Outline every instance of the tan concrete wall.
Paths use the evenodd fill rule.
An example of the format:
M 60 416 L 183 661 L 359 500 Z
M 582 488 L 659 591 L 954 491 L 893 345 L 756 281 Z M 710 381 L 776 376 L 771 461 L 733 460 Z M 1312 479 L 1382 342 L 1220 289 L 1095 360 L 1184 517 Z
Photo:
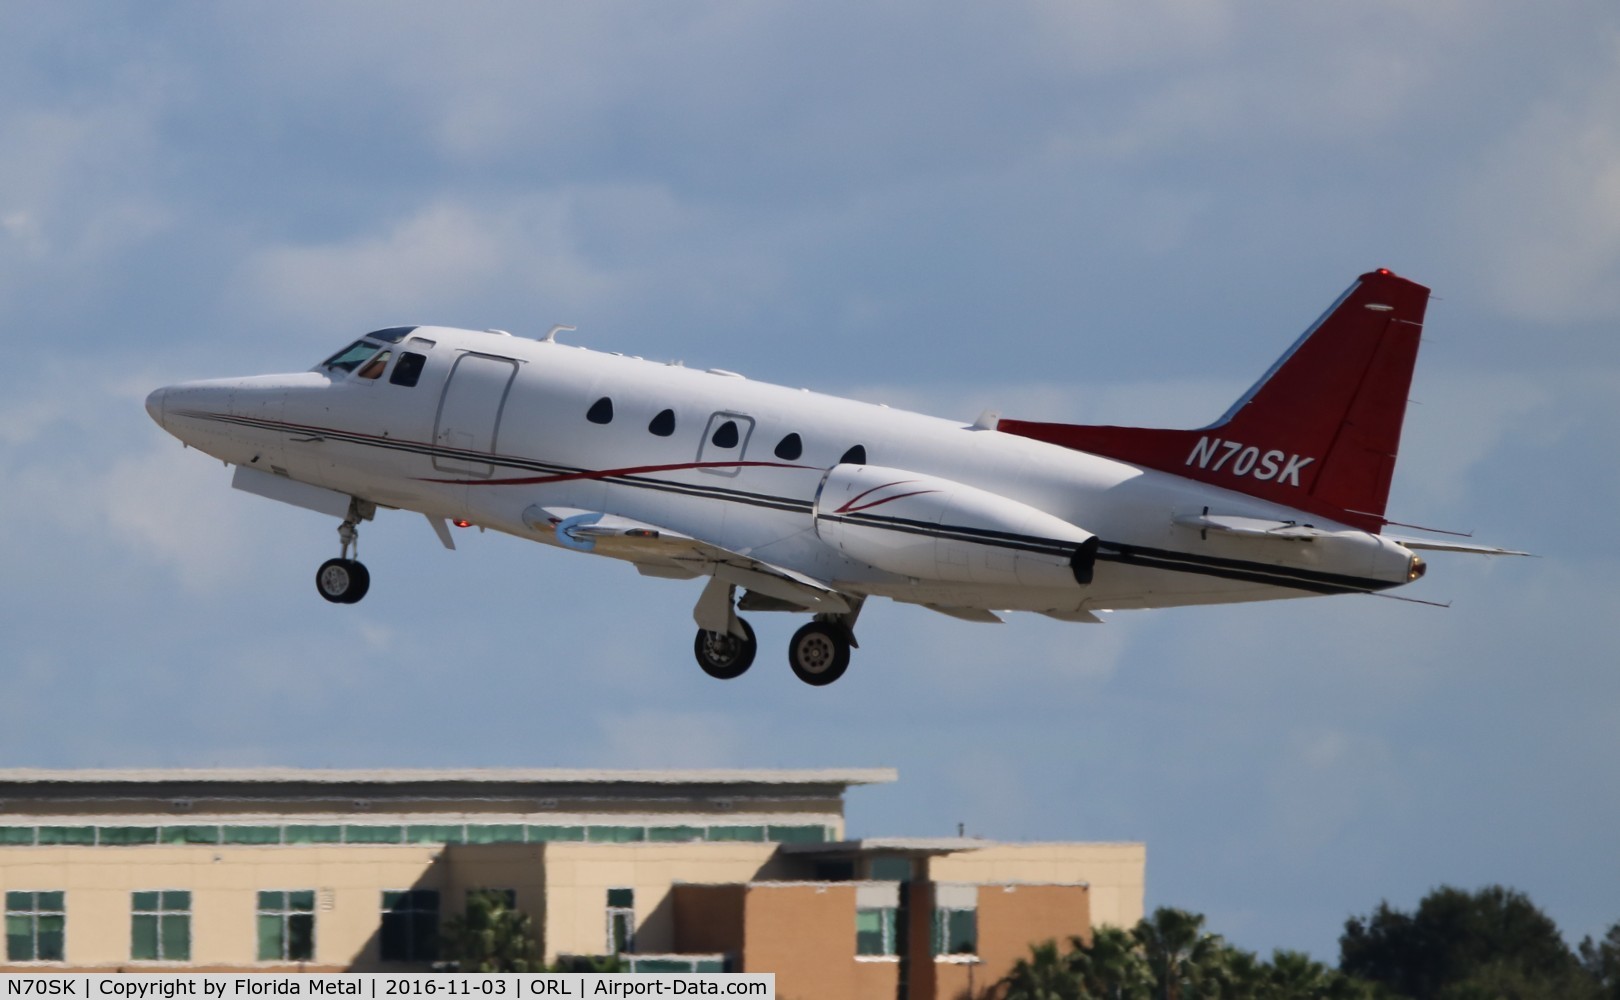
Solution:
M 547 899 L 545 952 L 548 963 L 561 954 L 603 955 L 607 947 L 606 894 L 608 888 L 632 888 L 635 892 L 636 950 L 648 953 L 670 952 L 676 946 L 671 888 L 675 882 L 710 883 L 740 883 L 775 877 L 780 864 L 772 859 L 778 845 L 761 843 L 597 844 L 552 843 L 543 850 Z
M 67 847 L 6 848 L 0 855 L 0 890 L 65 890 L 67 912 L 65 964 L 79 967 L 130 967 L 131 892 L 150 890 L 189 890 L 192 894 L 192 965 L 257 967 L 256 893 L 261 890 L 313 890 L 317 892 L 315 964 L 337 967 L 375 964 L 383 889 L 444 888 L 445 874 L 439 848 L 395 846 L 363 847 L 148 846 L 121 848 Z
M 745 949 L 739 972 L 775 972 L 777 996 L 785 1000 L 866 1000 L 856 989 L 855 932 L 855 888 L 854 884 L 821 883 L 807 884 L 755 885 L 747 887 L 745 922 Z
M 1092 923 L 1131 928 L 1144 916 L 1146 847 L 1141 843 L 1062 843 L 1054 844 L 1004 844 L 932 859 L 929 867 L 930 877 L 938 882 L 991 883 L 1086 883 L 1090 885 L 1089 903 Z
M 971 992 L 967 967 L 947 962 L 941 963 L 938 985 L 940 998 L 954 998 L 966 992 L 972 995 L 1006 975 L 1018 960 L 1029 958 L 1029 945 L 1054 938 L 1064 949 L 1071 935 L 1090 940 L 1088 892 L 1084 886 L 984 885 L 978 888 L 978 965 L 971 970 Z
M 853 998 L 860 1000 L 893 1000 L 897 995 L 900 965 L 897 959 L 858 957 L 855 961 L 853 976 Z M 778 995 L 784 1000 L 791 1000 L 779 991 Z

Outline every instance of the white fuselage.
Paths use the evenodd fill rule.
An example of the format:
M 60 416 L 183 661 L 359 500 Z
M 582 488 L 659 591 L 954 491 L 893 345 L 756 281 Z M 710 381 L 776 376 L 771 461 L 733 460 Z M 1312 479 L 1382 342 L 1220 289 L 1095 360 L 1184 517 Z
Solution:
M 492 333 L 419 326 L 391 349 L 395 365 L 405 351 L 427 358 L 415 385 L 330 371 L 180 384 L 155 393 L 148 404 L 165 428 L 192 446 L 231 463 L 376 503 L 557 544 L 556 534 L 524 520 L 535 507 L 601 512 L 659 526 L 819 581 L 838 591 L 955 609 L 1027 610 L 1083 619 L 1088 611 L 1244 601 L 1384 589 L 1411 579 L 1413 553 L 1375 534 L 1232 491 L 998 431 L 747 379 Z M 1053 580 L 1039 586 L 894 572 L 858 559 L 825 538 L 815 516 L 819 489 L 840 462 L 947 480 L 1043 513 L 1097 537 L 1099 554 L 1091 582 Z M 1243 537 L 1176 523 L 1202 513 L 1310 524 L 1319 530 L 1309 542 Z

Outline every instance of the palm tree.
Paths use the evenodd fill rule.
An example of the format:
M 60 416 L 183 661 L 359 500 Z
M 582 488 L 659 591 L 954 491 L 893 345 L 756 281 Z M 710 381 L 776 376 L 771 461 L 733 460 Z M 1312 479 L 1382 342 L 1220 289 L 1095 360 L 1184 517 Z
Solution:
M 1071 938 L 1071 952 L 1067 959 L 1080 980 L 1085 997 L 1097 1000 L 1148 1000 L 1152 995 L 1152 976 L 1144 956 L 1131 932 L 1117 927 L 1105 926 L 1095 930 L 1089 944 L 1079 937 Z
M 1160 908 L 1139 923 L 1130 933 L 1141 949 L 1151 975 L 1153 1000 L 1193 1000 L 1197 998 L 1219 998 L 1222 992 L 1227 947 L 1219 936 L 1203 932 L 1204 916 L 1172 908 Z
M 1005 988 L 1004 1000 L 1089 1000 L 1090 995 L 1082 992 L 1079 978 L 1064 957 L 1059 955 L 1057 942 L 1050 940 L 1032 946 L 1030 960 L 1019 959 L 998 985 Z

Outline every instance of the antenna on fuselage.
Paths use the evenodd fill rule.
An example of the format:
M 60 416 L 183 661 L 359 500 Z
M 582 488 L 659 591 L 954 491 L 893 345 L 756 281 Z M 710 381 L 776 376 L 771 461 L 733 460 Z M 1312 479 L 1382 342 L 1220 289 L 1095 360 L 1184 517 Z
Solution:
M 563 325 L 559 324 L 552 327 L 541 341 L 554 344 L 556 335 L 560 332 L 565 331 L 573 332 L 578 328 L 571 325 Z

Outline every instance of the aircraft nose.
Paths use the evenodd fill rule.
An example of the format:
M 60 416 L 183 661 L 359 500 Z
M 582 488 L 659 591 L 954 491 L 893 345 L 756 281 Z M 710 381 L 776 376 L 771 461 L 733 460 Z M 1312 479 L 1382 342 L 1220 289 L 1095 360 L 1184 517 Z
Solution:
M 169 390 L 166 386 L 155 390 L 148 395 L 145 402 L 146 410 L 153 420 L 161 427 L 165 426 L 165 417 L 164 408 L 166 396 Z

